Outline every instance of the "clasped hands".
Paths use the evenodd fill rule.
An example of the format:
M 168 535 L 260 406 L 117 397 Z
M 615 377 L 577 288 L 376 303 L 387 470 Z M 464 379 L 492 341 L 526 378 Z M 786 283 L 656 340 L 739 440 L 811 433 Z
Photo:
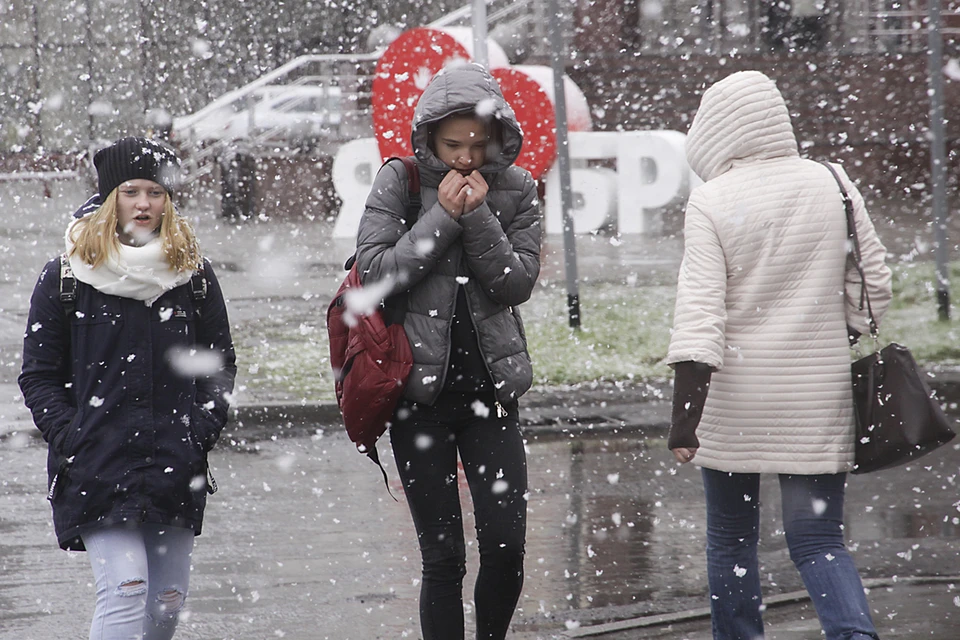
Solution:
M 479 171 L 475 170 L 465 176 L 456 170 L 450 170 L 441 182 L 438 189 L 438 198 L 441 205 L 454 220 L 458 220 L 461 215 L 472 211 L 479 207 L 484 202 L 489 187 Z

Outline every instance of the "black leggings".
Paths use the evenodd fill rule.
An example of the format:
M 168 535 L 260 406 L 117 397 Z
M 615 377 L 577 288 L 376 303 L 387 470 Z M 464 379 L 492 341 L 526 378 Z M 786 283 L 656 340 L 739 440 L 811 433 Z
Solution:
M 444 392 L 433 407 L 401 400 L 389 435 L 418 537 L 424 567 L 420 597 L 420 617 L 424 640 L 458 640 L 464 638 L 462 591 L 466 555 L 457 474 L 458 451 L 474 503 L 480 563 L 474 594 L 478 640 L 503 640 L 522 589 L 526 517 L 527 472 L 523 440 L 520 435 L 517 404 L 506 407 L 508 415 L 498 419 L 492 396 Z

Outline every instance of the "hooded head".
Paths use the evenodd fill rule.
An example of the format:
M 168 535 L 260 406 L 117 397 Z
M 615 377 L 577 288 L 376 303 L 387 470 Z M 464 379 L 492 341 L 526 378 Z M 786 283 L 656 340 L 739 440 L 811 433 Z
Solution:
M 497 172 L 511 165 L 518 158 L 523 142 L 522 133 L 513 111 L 504 98 L 497 82 L 480 64 L 464 63 L 441 70 L 434 76 L 421 96 L 416 107 L 412 127 L 411 141 L 413 150 L 422 167 L 445 174 L 450 168 L 439 159 L 432 148 L 431 137 L 438 123 L 446 117 L 455 114 L 471 115 L 486 123 L 489 140 L 484 164 L 480 172 Z
M 741 161 L 746 161 L 799 156 L 796 138 L 786 104 L 775 84 L 769 77 L 758 71 L 745 71 L 735 73 L 716 83 L 706 90 L 687 136 L 686 153 L 689 165 L 705 182 L 724 173 Z
M 94 163 L 98 176 L 98 192 L 104 202 L 112 191 L 126 181 L 136 179 L 146 179 L 158 183 L 172 196 L 179 184 L 180 178 L 180 161 L 172 150 L 158 142 L 140 137 L 128 137 L 119 140 L 112 145 L 99 150 L 94 157 Z

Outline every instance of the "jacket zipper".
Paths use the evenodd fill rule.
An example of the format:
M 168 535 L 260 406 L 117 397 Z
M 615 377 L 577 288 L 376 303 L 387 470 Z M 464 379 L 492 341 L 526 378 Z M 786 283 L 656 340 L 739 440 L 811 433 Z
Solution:
M 478 328 L 474 321 L 470 300 L 464 285 L 458 285 L 458 287 L 463 287 L 469 315 L 477 340 L 477 348 L 480 353 L 483 363 L 489 378 L 493 386 L 494 402 L 498 418 L 504 418 L 508 416 L 508 413 L 499 400 L 497 396 L 497 390 L 496 381 L 493 376 L 486 358 L 480 345 L 480 336 Z M 449 359 L 449 349 L 448 351 L 448 361 Z

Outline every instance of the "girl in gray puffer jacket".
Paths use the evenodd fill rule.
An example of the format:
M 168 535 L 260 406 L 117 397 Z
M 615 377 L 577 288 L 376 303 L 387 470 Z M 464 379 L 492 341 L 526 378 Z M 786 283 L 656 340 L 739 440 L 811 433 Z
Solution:
M 465 549 L 457 475 L 458 452 L 474 503 L 481 564 L 475 592 L 477 638 L 503 639 L 522 588 L 526 516 L 526 462 L 519 427 L 517 399 L 532 385 L 532 368 L 518 306 L 529 298 L 539 273 L 541 221 L 536 184 L 528 172 L 514 165 L 524 141 L 518 123 L 495 80 L 479 65 L 468 64 L 439 71 L 418 101 L 412 129 L 412 144 L 420 174 L 422 209 L 412 226 L 405 219 L 409 201 L 407 173 L 401 162 L 388 162 L 375 179 L 358 232 L 357 265 L 364 283 L 390 281 L 392 293 L 407 292 L 404 325 L 415 363 L 390 429 L 392 446 L 418 536 L 423 561 L 420 613 L 424 640 L 464 638 L 462 583 L 465 572 Z

